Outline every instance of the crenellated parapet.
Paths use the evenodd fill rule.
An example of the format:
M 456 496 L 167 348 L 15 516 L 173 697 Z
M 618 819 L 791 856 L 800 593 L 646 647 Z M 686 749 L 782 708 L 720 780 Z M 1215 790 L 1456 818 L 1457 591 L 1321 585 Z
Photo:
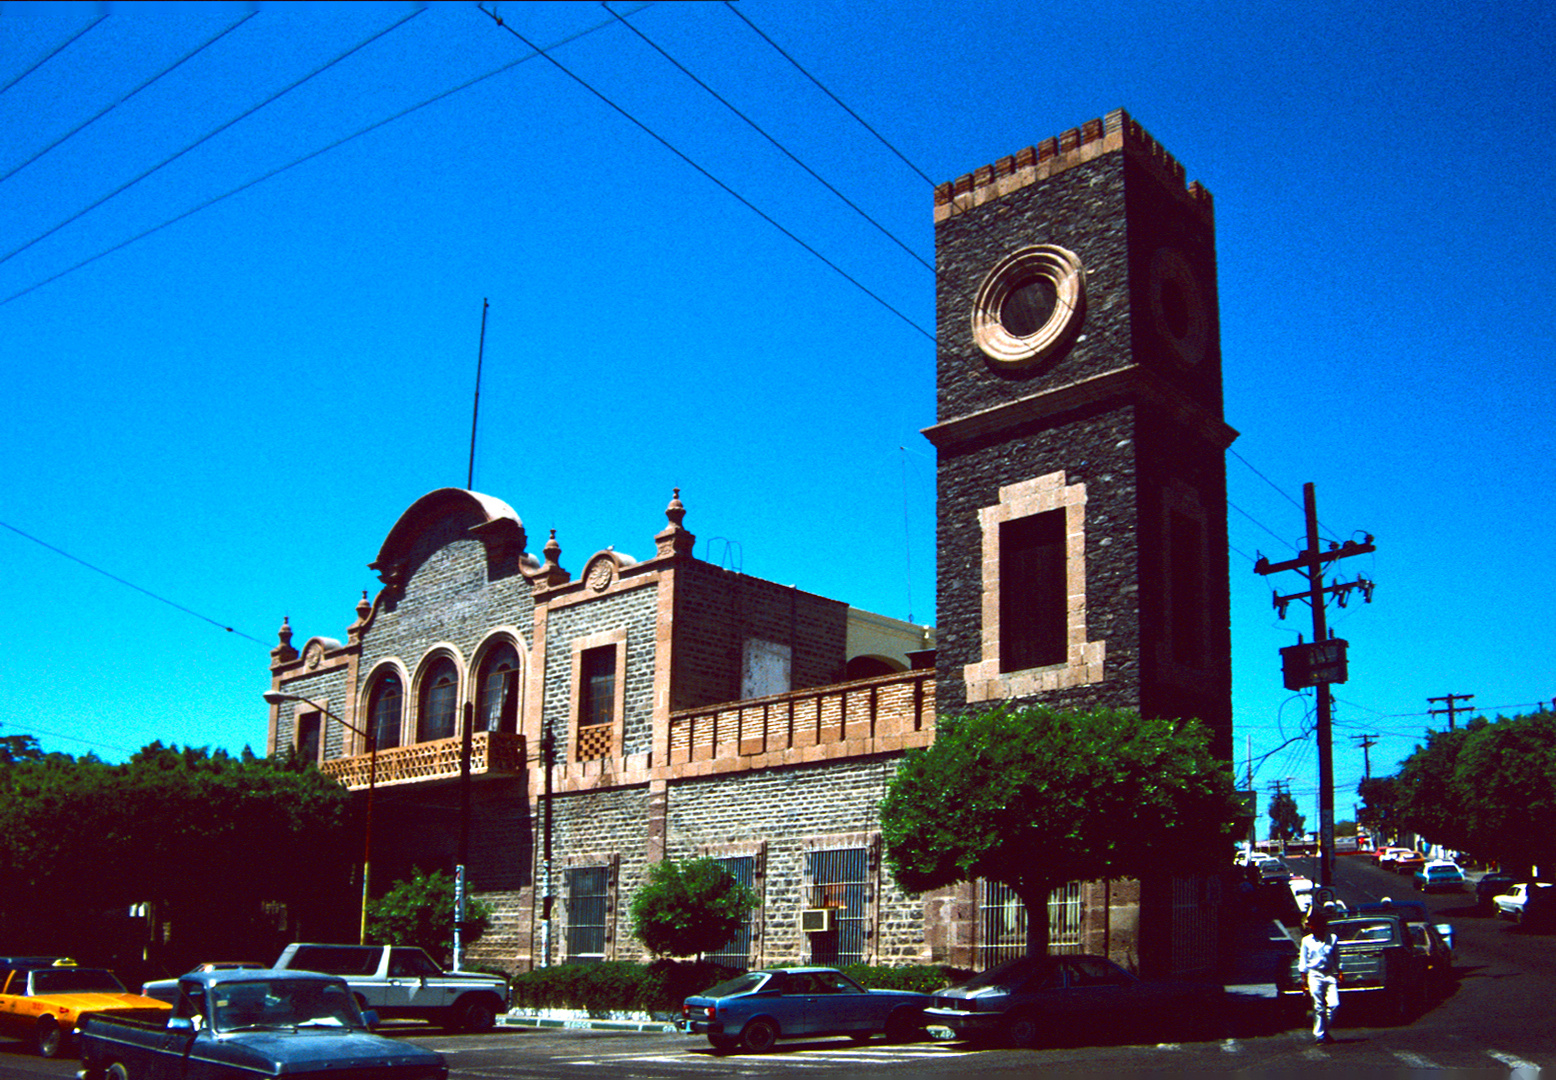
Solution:
M 1109 153 L 1124 151 L 1155 174 L 1166 187 L 1181 192 L 1186 202 L 1199 208 L 1208 221 L 1213 216 L 1213 196 L 1197 181 L 1186 183 L 1184 167 L 1122 108 L 1099 119 L 1090 120 L 1081 125 L 936 187 L 934 217 L 937 224 L 951 217 Z

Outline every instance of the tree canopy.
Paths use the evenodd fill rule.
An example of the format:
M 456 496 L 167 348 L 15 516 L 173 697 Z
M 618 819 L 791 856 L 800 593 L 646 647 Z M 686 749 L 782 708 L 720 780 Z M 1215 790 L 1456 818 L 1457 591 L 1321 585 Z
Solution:
M 1429 733 L 1392 779 L 1392 825 L 1419 833 L 1435 842 L 1512 866 L 1556 865 L 1556 714 L 1541 712 L 1490 721 L 1478 716 L 1461 729 Z
M 1269 839 L 1274 840 L 1287 841 L 1301 839 L 1305 834 L 1305 816 L 1298 813 L 1296 801 L 1289 792 L 1281 791 L 1272 798 L 1269 807 L 1269 814 L 1271 822 Z
M 344 787 L 290 756 L 271 759 L 153 743 L 122 764 L 30 753 L 27 747 L 9 746 L 0 764 L 0 874 L 9 887 L 0 891 L 0 933 L 10 948 L 41 949 L 46 939 L 65 938 L 100 919 L 98 913 L 148 902 L 192 949 L 225 930 L 237 937 L 239 919 L 253 919 L 262 902 L 318 903 L 345 884 L 359 856 L 360 832 Z
M 666 860 L 650 865 L 645 883 L 634 896 L 630 905 L 635 934 L 656 957 L 691 957 L 718 950 L 736 935 L 758 901 L 752 890 L 737 882 L 725 868 L 709 858 L 678 862 Z
M 1046 913 L 1048 893 L 1068 881 L 1181 872 L 1220 864 L 1242 815 L 1228 765 L 1211 756 L 1209 730 L 1196 720 L 1146 719 L 1124 710 L 1069 711 L 1033 705 L 941 719 L 932 746 L 908 753 L 890 784 L 881 811 L 887 861 L 901 887 L 914 894 L 976 878 L 1005 883 L 1017 893 L 1028 912 Z M 1045 953 L 1048 942 L 1047 918 L 1028 918 L 1028 952 Z
M 374 943 L 418 946 L 443 963 L 452 955 L 455 914 L 455 877 L 440 870 L 428 874 L 416 866 L 410 879 L 396 882 L 386 893 L 368 902 L 368 937 Z M 465 944 L 472 942 L 487 928 L 491 919 L 490 907 L 472 896 L 473 885 L 466 880 L 466 928 L 462 939 Z

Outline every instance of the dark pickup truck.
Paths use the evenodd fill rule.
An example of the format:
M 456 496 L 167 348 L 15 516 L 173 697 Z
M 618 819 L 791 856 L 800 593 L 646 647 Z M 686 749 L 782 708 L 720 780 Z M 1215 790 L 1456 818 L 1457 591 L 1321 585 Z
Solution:
M 1413 947 L 1404 916 L 1400 914 L 1378 914 L 1331 920 L 1328 928 L 1338 938 L 1341 970 L 1339 988 L 1343 1002 L 1375 1001 L 1395 1022 L 1404 1022 L 1423 1008 L 1427 997 L 1426 959 Z M 1280 994 L 1287 999 L 1307 998 L 1306 982 L 1297 972 L 1298 959 L 1294 958 L 1279 984 Z
M 282 1076 L 307 1080 L 447 1080 L 447 1066 L 441 1055 L 409 1043 L 382 1038 L 369 1030 L 377 1017 L 361 1012 L 345 980 L 316 973 L 269 970 L 233 970 L 193 973 L 179 980 L 178 1000 L 165 1024 L 99 1014 L 86 1019 L 79 1036 L 82 1065 L 79 1080 L 219 1080 Z

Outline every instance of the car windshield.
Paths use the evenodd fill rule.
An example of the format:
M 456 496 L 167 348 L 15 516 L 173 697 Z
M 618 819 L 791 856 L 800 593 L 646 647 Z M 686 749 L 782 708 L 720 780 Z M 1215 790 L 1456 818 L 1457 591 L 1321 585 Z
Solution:
M 1395 934 L 1395 923 L 1391 920 L 1379 919 L 1377 920 L 1353 920 L 1332 923 L 1331 928 L 1339 941 L 1393 941 Z
M 1051 965 L 1051 958 L 1044 956 L 1023 956 L 1005 962 L 976 975 L 962 985 L 967 989 L 978 989 L 988 987 L 1011 987 L 1024 983 L 1030 976 Z
M 126 993 L 126 988 L 110 971 L 100 969 L 61 968 L 36 971 L 32 977 L 32 991 L 35 996 L 71 993 Z
M 223 982 L 214 987 L 215 1007 L 214 1026 L 217 1031 L 232 1031 L 255 1028 L 312 1026 L 348 1028 L 365 1026 L 354 999 L 344 982 L 315 979 L 277 979 Z

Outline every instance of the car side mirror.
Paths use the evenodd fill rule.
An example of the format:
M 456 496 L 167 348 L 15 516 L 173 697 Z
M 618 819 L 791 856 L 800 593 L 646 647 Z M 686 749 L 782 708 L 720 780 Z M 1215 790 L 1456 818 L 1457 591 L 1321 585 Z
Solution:
M 1453 947 L 1453 939 L 1454 929 L 1451 924 L 1434 924 L 1434 927 L 1451 950 Z
M 166 1024 L 166 1030 L 171 1033 L 190 1035 L 195 1034 L 196 1028 L 194 1020 L 188 1017 L 170 1017 Z
M 371 1009 L 367 1010 L 363 1010 L 361 1014 L 365 1025 L 370 1029 L 376 1029 L 380 1022 L 377 1012 Z

